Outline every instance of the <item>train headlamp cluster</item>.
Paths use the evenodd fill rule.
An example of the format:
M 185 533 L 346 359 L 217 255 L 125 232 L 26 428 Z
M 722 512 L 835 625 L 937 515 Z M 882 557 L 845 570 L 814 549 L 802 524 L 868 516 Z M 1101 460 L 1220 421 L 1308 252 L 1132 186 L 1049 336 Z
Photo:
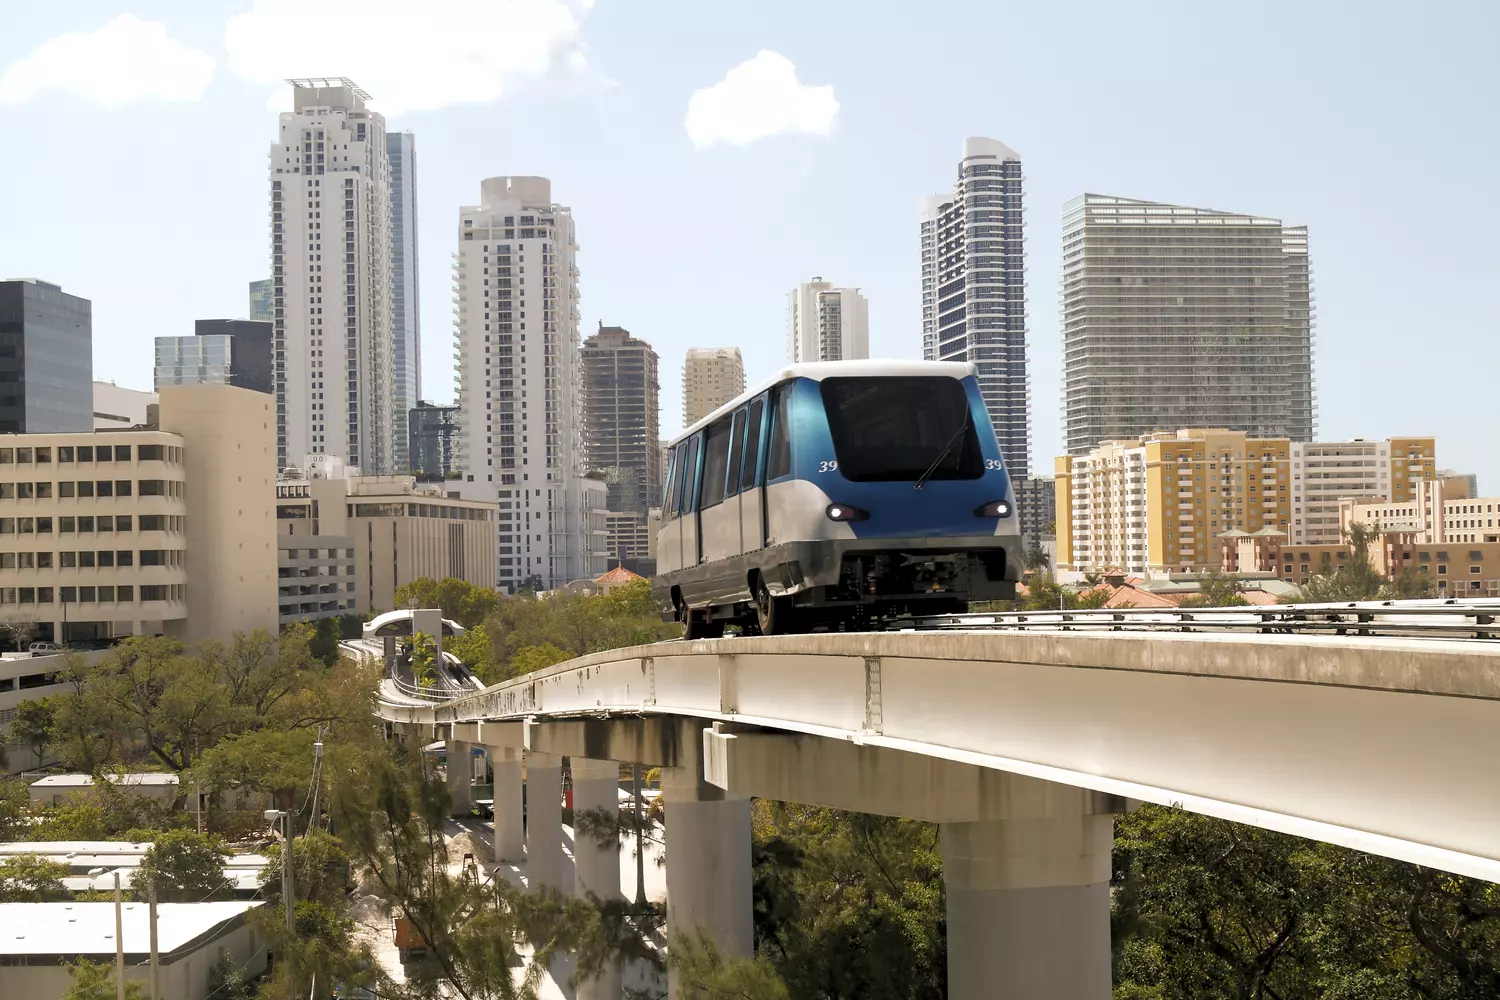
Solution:
M 1012 509 L 1011 504 L 1004 500 L 994 500 L 977 507 L 974 512 L 976 517 L 997 518 L 1002 518 L 1010 516 Z
M 866 520 L 870 516 L 867 512 L 859 508 L 848 504 L 832 503 L 826 509 L 826 515 L 831 521 L 842 522 Z

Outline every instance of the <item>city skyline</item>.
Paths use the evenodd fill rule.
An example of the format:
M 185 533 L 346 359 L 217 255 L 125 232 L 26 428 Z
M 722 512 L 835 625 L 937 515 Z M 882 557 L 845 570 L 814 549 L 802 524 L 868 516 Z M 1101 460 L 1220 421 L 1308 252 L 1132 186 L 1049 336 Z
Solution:
M 1402 359 L 1412 380 L 1438 382 L 1454 363 L 1491 378 L 1500 361 L 1463 351 L 1494 331 L 1479 289 L 1496 270 L 1495 251 L 1479 239 L 1498 209 L 1475 197 L 1497 141 L 1492 133 L 1460 126 L 1482 112 L 1479 95 L 1495 91 L 1497 69 L 1475 46 L 1495 32 L 1496 10 L 1456 3 L 1440 21 L 1469 27 L 1441 44 L 1376 9 L 1354 46 L 1335 12 L 1272 7 L 1253 25 L 1235 25 L 1235 49 L 1279 52 L 1275 79 L 1226 67 L 1222 59 L 1196 50 L 1174 67 L 1147 67 L 1120 83 L 1117 53 L 1174 30 L 1213 30 L 1214 12 L 1152 12 L 1077 45 L 1060 13 L 965 9 L 964 53 L 1013 34 L 1028 40 L 1010 71 L 1026 96 L 999 113 L 977 97 L 990 73 L 975 61 L 955 58 L 954 100 L 886 78 L 845 54 L 818 51 L 774 26 L 776 10 L 716 13 L 721 32 L 671 67 L 658 69 L 660 26 L 680 14 L 669 6 L 627 22 L 607 3 L 578 18 L 564 39 L 544 46 L 550 69 L 496 71 L 507 86 L 448 92 L 428 60 L 355 55 L 342 67 L 309 56 L 311 40 L 289 48 L 290 65 L 248 70 L 244 50 L 224 48 L 228 10 L 162 20 L 168 35 L 219 60 L 212 81 L 186 93 L 111 94 L 109 100 L 7 85 L 0 94 L 8 121 L 36 155 L 7 164 L 21 198 L 0 214 L 0 275 L 34 274 L 96 302 L 98 370 L 124 384 L 149 387 L 151 338 L 189 332 L 196 317 L 239 315 L 246 281 L 265 275 L 263 145 L 280 77 L 313 71 L 346 71 L 374 94 L 376 108 L 422 137 L 421 204 L 442 216 L 467 200 L 474 178 L 504 171 L 542 173 L 567 186 L 573 207 L 591 220 L 581 259 L 589 276 L 585 314 L 649 331 L 660 354 L 675 361 L 689 345 L 739 343 L 752 381 L 782 364 L 783 291 L 812 272 L 854 277 L 879 306 L 871 322 L 871 356 L 916 357 L 920 306 L 908 205 L 952 172 L 953 145 L 962 135 L 994 135 L 1025 154 L 1029 235 L 1027 267 L 1034 456 L 1063 452 L 1056 392 L 1061 383 L 1056 221 L 1063 202 L 1085 190 L 1113 190 L 1170 204 L 1217 205 L 1308 224 L 1317 239 L 1319 437 L 1442 434 L 1450 463 L 1492 481 L 1500 465 L 1456 394 L 1365 401 L 1389 358 L 1421 330 L 1425 349 Z M 691 132 L 683 126 L 694 93 L 720 94 L 729 70 L 753 60 L 758 47 L 785 54 L 803 91 L 832 88 L 820 117 L 775 119 L 757 136 L 715 130 L 712 102 L 697 102 Z M 61 32 L 101 33 L 118 12 L 86 1 L 63 19 L 23 10 L 0 46 L 0 80 Z M 1185 94 L 1172 115 L 1106 116 L 1086 131 L 1071 127 L 1069 108 L 1106 84 L 1121 98 L 1147 104 L 1185 75 L 1215 75 L 1216 86 Z M 151 157 L 123 157 L 113 168 L 138 196 L 114 201 L 79 199 L 92 146 L 139 143 L 144 134 L 160 147 Z M 690 238 L 640 254 L 634 214 L 648 200 L 716 204 L 687 220 Z M 941 34 L 939 17 L 905 25 L 853 25 L 860 51 L 885 56 Z M 1378 222 L 1368 205 L 1414 172 L 1425 178 L 1426 207 L 1397 228 Z M 87 220 L 131 232 L 141 251 L 126 256 L 80 253 L 65 233 Z M 446 225 L 427 224 L 423 240 L 425 284 L 446 287 L 451 241 Z M 424 305 L 427 360 L 446 358 L 449 302 L 430 293 Z M 166 212 L 143 228 L 140 205 L 203 201 L 212 192 L 214 227 Z M 182 270 L 169 296 L 152 290 L 138 260 L 177 259 Z M 663 376 L 663 431 L 669 434 L 681 401 L 670 364 Z M 603 144 L 639 153 L 607 168 L 587 152 Z M 438 403 L 450 398 L 443 364 L 421 392 Z M 809 23 L 849 29 L 847 12 L 832 4 Z M 728 272 L 736 307 L 701 325 L 724 296 Z M 1369 156 L 1402 135 L 1401 157 Z M 814 238 L 786 239 L 789 217 Z M 672 296 L 653 278 L 672 273 Z M 568 61 L 587 42 L 581 70 Z M 475 129 L 492 112 L 500 127 Z

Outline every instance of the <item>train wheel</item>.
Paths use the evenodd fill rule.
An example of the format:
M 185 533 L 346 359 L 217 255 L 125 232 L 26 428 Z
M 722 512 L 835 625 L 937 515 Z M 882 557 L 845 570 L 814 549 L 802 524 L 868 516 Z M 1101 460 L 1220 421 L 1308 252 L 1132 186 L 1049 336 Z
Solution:
M 756 619 L 759 630 L 762 635 L 784 634 L 791 631 L 791 609 L 786 598 L 778 598 L 771 595 L 763 580 L 758 577 L 756 581 L 755 601 Z

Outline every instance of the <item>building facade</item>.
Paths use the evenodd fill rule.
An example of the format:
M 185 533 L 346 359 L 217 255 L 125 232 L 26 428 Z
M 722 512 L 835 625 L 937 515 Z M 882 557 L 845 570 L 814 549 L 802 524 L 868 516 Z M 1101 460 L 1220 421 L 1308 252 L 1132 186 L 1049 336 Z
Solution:
M 619 327 L 606 327 L 601 324 L 596 334 L 586 339 L 582 344 L 583 465 L 593 475 L 612 469 L 632 475 L 617 477 L 628 481 L 629 487 L 609 509 L 616 512 L 634 512 L 643 519 L 648 508 L 660 505 L 664 471 L 660 447 L 659 358 L 649 344 Z
M 1413 502 L 1420 484 L 1435 477 L 1435 440 L 1429 437 L 1337 442 L 1292 442 L 1292 522 L 1289 541 L 1297 545 L 1342 545 L 1343 531 L 1340 520 L 1340 502 L 1349 499 L 1375 500 L 1401 505 Z
M 411 476 L 354 476 L 335 459 L 312 459 L 299 469 L 285 471 L 275 485 L 280 622 L 395 609 L 395 590 L 416 579 L 458 577 L 478 586 L 492 587 L 496 578 L 496 511 L 494 503 L 462 499 L 436 485 L 421 485 Z
M 1014 480 L 1030 477 L 1029 418 L 1022 164 L 1018 153 L 992 138 L 966 138 L 954 191 L 923 199 L 920 214 L 923 358 L 935 361 L 965 361 L 976 365 L 978 381 L 1007 467 Z
M 424 482 L 446 480 L 458 477 L 459 469 L 455 456 L 459 427 L 458 407 L 438 405 L 419 400 L 408 413 L 408 451 L 411 475 Z
M 390 179 L 384 118 L 366 107 L 368 95 L 346 78 L 292 80 L 293 110 L 280 116 L 279 133 L 270 153 L 274 362 L 278 462 L 284 469 L 311 454 L 329 454 L 374 475 L 393 472 L 395 462 L 394 345 L 392 330 Z
M 1273 219 L 1085 193 L 1064 207 L 1062 280 L 1065 448 L 1072 455 L 1084 455 L 1104 441 L 1127 439 L 1173 427 L 1225 427 L 1258 438 L 1314 439 L 1313 336 L 1307 230 Z
M 1028 479 L 1015 481 L 1014 487 L 1022 532 L 1029 542 L 1055 537 L 1056 483 L 1053 477 L 1034 476 Z
M 395 470 L 413 468 L 407 454 L 408 442 L 407 413 L 419 403 L 421 388 L 419 269 L 417 194 L 417 170 L 414 134 L 408 131 L 386 133 L 389 179 L 393 353 L 395 436 Z
M 0 619 L 34 622 L 37 639 L 58 642 L 91 641 L 124 635 L 169 634 L 191 641 L 206 638 L 229 639 L 234 631 L 274 628 L 274 524 L 269 497 L 274 474 L 273 431 L 270 397 L 226 386 L 167 387 L 161 398 L 158 428 L 0 436 Z
M 63 292 L 59 286 L 33 278 L 0 281 L 0 433 L 39 433 L 88 430 L 93 424 L 91 301 Z
M 274 284 L 272 279 L 268 278 L 249 282 L 248 305 L 248 320 L 271 323 L 274 319 L 274 309 L 273 305 L 274 291 Z
M 858 288 L 835 286 L 816 276 L 812 281 L 798 284 L 788 295 L 788 361 L 792 363 L 869 359 L 868 302 Z
M 602 538 L 594 550 L 581 458 L 578 249 L 571 210 L 553 201 L 550 182 L 542 177 L 492 177 L 482 182 L 480 204 L 461 209 L 454 272 L 456 380 L 460 427 L 458 451 L 465 495 L 498 503 L 500 514 L 498 542 L 499 585 L 513 590 L 530 577 L 540 577 L 545 590 L 604 571 Z
M 190 337 L 168 336 L 155 338 L 154 386 L 192 384 L 200 382 L 220 382 L 260 392 L 271 393 L 275 391 L 272 354 L 273 326 L 271 322 L 228 319 L 195 320 L 195 335 Z
M 1290 440 L 1252 438 L 1241 432 L 1218 429 L 1189 429 L 1151 434 L 1131 440 L 1105 441 L 1087 454 L 1056 459 L 1057 566 L 1081 572 L 1119 570 L 1127 574 L 1199 572 L 1222 567 L 1224 533 L 1272 532 L 1284 539 L 1292 518 Z
M 126 429 L 147 424 L 150 418 L 150 407 L 160 402 L 157 393 L 131 389 L 106 381 L 96 381 L 92 383 L 93 397 L 93 429 Z
M 686 353 L 683 371 L 683 426 L 690 426 L 745 391 L 746 383 L 742 356 L 739 347 L 726 348 L 690 348 Z

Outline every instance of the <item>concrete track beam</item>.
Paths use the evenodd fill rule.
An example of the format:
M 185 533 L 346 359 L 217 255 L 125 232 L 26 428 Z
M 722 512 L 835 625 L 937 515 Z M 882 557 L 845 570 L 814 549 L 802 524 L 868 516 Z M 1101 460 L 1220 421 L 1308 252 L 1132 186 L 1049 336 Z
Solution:
M 738 796 L 763 798 L 880 815 L 907 817 L 934 823 L 968 823 L 1027 815 L 1096 814 L 1128 811 L 1126 800 L 1117 796 L 914 753 L 819 736 L 762 732 L 727 732 L 718 726 L 703 730 L 705 781 Z
M 641 764 L 648 767 L 676 766 L 681 755 L 679 743 L 685 733 L 678 719 L 662 716 L 640 717 L 625 716 L 616 718 L 531 721 L 526 724 L 526 744 L 528 748 L 555 755 L 585 758 L 598 761 L 609 760 Z

